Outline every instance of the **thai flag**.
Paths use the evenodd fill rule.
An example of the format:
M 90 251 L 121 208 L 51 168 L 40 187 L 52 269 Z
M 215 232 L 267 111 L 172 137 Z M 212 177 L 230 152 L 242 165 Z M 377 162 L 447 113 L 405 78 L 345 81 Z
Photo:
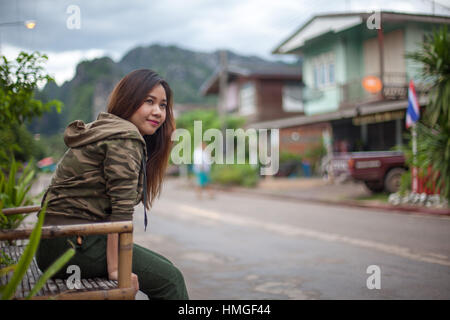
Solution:
M 415 89 L 413 82 L 413 80 L 410 80 L 408 94 L 408 105 L 406 113 L 406 127 L 408 128 L 414 124 L 419 120 L 420 116 L 420 112 L 419 105 Z

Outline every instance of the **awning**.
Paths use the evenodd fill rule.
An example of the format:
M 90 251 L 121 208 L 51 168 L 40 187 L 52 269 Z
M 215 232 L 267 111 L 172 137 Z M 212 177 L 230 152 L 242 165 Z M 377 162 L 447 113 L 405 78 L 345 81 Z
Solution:
M 264 129 L 262 128 L 269 129 L 284 128 L 300 126 L 310 124 L 325 122 L 365 115 L 373 114 L 390 111 L 403 110 L 407 109 L 408 101 L 406 100 L 401 100 L 399 101 L 385 101 L 374 104 L 357 106 L 355 108 L 338 110 L 333 112 L 323 113 L 314 115 L 298 116 L 276 120 L 249 124 L 246 128 Z M 419 104 L 424 106 L 428 101 L 426 97 L 421 97 Z

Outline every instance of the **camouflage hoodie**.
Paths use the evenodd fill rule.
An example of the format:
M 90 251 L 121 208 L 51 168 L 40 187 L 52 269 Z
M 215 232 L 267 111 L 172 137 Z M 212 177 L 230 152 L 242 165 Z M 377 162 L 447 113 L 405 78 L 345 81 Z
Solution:
M 69 148 L 59 163 L 43 201 L 48 199 L 46 221 L 52 218 L 70 217 L 97 221 L 132 220 L 133 207 L 141 201 L 143 194 L 144 177 L 143 170 L 143 160 L 147 157 L 144 139 L 134 124 L 115 115 L 101 112 L 96 121 L 86 124 L 79 120 L 70 123 L 64 134 L 64 141 Z

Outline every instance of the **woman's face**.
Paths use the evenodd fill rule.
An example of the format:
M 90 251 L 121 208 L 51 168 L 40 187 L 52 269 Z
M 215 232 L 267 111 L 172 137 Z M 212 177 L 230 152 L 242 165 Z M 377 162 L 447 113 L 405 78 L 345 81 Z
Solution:
M 149 92 L 144 102 L 134 113 L 129 120 L 137 127 L 142 135 L 151 135 L 155 133 L 165 120 L 166 116 L 167 100 L 165 91 L 164 87 L 160 83 L 153 88 Z

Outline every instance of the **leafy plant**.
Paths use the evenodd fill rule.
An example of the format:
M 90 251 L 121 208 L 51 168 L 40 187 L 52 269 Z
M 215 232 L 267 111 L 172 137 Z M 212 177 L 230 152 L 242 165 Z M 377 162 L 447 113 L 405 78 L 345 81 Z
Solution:
M 0 141 L 2 141 L 2 146 L 0 146 L 0 151 L 2 148 L 4 152 L 0 152 L 0 164 L 2 166 L 9 166 L 11 157 L 14 157 L 17 161 L 26 162 L 32 158 L 39 159 L 43 158 L 45 154 L 44 151 L 45 149 L 43 145 L 38 143 L 27 129 L 25 125 L 13 124 L 0 130 Z
M 442 195 L 448 199 L 450 199 L 450 128 L 443 128 L 437 124 L 432 127 L 429 127 L 419 122 L 417 125 L 417 163 L 423 172 L 427 172 L 428 168 L 432 168 L 432 174 L 428 182 L 428 187 L 431 187 L 432 182 L 436 181 L 436 188 L 440 189 Z
M 286 151 L 281 151 L 280 153 L 280 157 L 279 162 L 280 164 L 291 161 L 295 161 L 299 163 L 303 162 L 302 161 L 302 156 L 296 153 L 294 153 Z
M 203 133 L 209 129 L 216 129 L 221 130 L 221 121 L 218 114 L 216 110 L 212 110 L 196 109 L 184 113 L 177 117 L 176 122 L 176 127 L 185 129 L 189 131 L 191 139 L 191 160 L 192 158 L 193 152 L 196 146 L 194 144 L 194 121 L 201 121 L 202 129 Z M 245 122 L 245 118 L 237 116 L 232 116 L 228 115 L 223 119 L 226 128 L 231 129 L 237 129 L 242 127 Z M 238 146 L 236 142 L 237 138 L 235 136 L 234 147 Z M 246 158 L 248 158 L 248 152 L 246 152 Z M 224 146 L 225 148 L 225 141 Z
M 0 300 L 8 300 L 13 298 L 16 291 L 17 287 L 21 282 L 27 271 L 33 259 L 40 242 L 40 240 L 45 214 L 47 204 L 45 203 L 39 215 L 38 220 L 30 235 L 29 242 L 17 264 L 17 265 L 6 268 L 6 271 L 4 269 L 0 269 L 0 273 L 5 272 L 9 272 L 14 269 L 14 273 L 6 286 L 0 288 Z M 69 249 L 47 269 L 26 297 L 26 299 L 30 299 L 45 285 L 46 281 L 50 278 L 57 272 L 72 258 L 75 253 L 75 248 Z
M 6 177 L 1 169 L 0 172 L 0 229 L 16 229 L 24 219 L 25 215 L 4 215 L 1 211 L 4 208 L 24 206 L 32 204 L 31 198 L 27 195 L 33 183 L 33 180 L 35 176 L 35 171 L 33 167 L 33 163 L 29 163 L 24 167 L 21 175 L 17 178 L 18 169 L 22 169 L 22 166 L 13 158 L 11 162 L 10 169 L 8 175 Z
M 303 159 L 309 161 L 311 165 L 311 168 L 312 172 L 318 172 L 320 168 L 321 160 L 327 153 L 325 146 L 325 145 L 322 138 L 321 144 L 308 149 L 307 149 L 303 155 Z
M 432 179 L 436 182 L 437 187 L 441 188 L 441 195 L 450 200 L 450 87 L 450 38 L 447 26 L 443 26 L 438 30 L 427 36 L 419 52 L 409 53 L 407 57 L 422 64 L 422 78 L 431 84 L 431 88 L 429 92 L 429 100 L 422 119 L 417 125 L 417 165 L 423 170 L 427 170 L 430 166 L 433 171 L 433 175 Z
M 412 186 L 411 179 L 411 171 L 408 170 L 403 173 L 400 179 L 400 186 L 399 191 L 400 195 L 404 195 L 409 191 L 407 190 L 411 190 L 411 184 Z
M 425 111 L 426 125 L 433 126 L 437 124 L 449 127 L 450 119 L 449 105 L 450 103 L 450 35 L 446 25 L 428 35 L 427 34 L 420 50 L 416 52 L 407 54 L 407 57 L 421 63 L 423 66 L 421 75 L 423 79 L 432 84 L 429 94 L 429 102 Z
M 233 164 L 229 165 L 223 164 L 225 165 L 216 165 L 212 167 L 211 176 L 212 182 L 221 184 L 229 186 L 234 185 L 238 185 L 246 187 L 253 187 L 257 185 L 259 178 L 258 172 L 258 168 L 252 166 L 248 164 Z
M 0 64 L 0 125 L 7 125 L 15 123 L 20 124 L 35 117 L 43 114 L 43 112 L 49 111 L 53 105 L 59 110 L 61 106 L 60 101 L 54 100 L 44 104 L 39 100 L 34 99 L 34 93 L 39 83 L 54 81 L 52 77 L 44 73 L 44 69 L 40 64 L 46 61 L 48 57 L 37 52 L 29 54 L 21 51 L 16 59 L 15 65 L 4 56 L 2 56 L 2 64 Z
M 43 84 L 54 81 L 53 78 L 46 74 L 41 64 L 45 62 L 48 58 L 38 52 L 34 52 L 29 54 L 25 52 L 20 52 L 14 63 L 3 56 L 0 57 L 0 132 L 3 142 L 0 146 L 0 160 L 9 158 L 13 153 L 21 150 L 23 151 L 14 134 L 17 135 L 17 128 L 36 117 L 42 116 L 44 112 L 48 112 L 54 106 L 59 113 L 62 105 L 60 101 L 54 100 L 44 103 L 34 97 L 39 84 Z M 8 139 L 4 141 L 5 135 Z
M 5 253 L 2 251 L 0 251 L 0 265 L 4 265 L 9 266 L 13 264 L 13 261 L 10 256 L 9 256 Z M 2 275 L 0 272 L 0 276 Z

